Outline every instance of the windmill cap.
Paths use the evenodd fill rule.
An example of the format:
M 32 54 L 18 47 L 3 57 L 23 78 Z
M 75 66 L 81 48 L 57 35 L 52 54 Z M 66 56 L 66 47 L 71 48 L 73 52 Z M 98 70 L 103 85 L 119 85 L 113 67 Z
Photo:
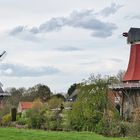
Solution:
M 130 44 L 132 44 L 140 41 L 140 28 L 130 28 L 130 29 L 128 33 L 129 34 L 123 33 L 123 35 L 128 35 L 124 37 L 127 37 L 127 42 Z

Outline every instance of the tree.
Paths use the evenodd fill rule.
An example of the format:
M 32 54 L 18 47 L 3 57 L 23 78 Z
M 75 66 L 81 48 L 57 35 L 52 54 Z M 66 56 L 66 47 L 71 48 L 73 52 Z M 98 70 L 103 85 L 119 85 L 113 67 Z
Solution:
M 37 90 L 36 91 L 36 95 L 44 102 L 48 100 L 49 99 L 50 99 L 51 92 L 49 87 L 45 85 L 39 84 L 35 86 Z
M 79 88 L 80 90 L 78 96 L 77 101 L 73 103 L 72 110 L 71 110 L 69 115 L 70 123 L 71 128 L 75 130 L 83 130 L 94 131 L 96 127 L 96 126 L 100 121 L 102 118 L 104 114 L 104 111 L 106 107 L 107 101 L 106 95 L 108 79 L 107 78 L 103 78 L 99 75 L 96 76 L 92 75 L 91 75 L 89 79 L 84 82 Z
M 123 81 L 123 79 L 125 72 L 124 70 L 119 70 L 119 71 L 116 77 L 117 77 L 118 81 L 121 82 Z
M 39 98 L 42 102 L 45 102 L 50 99 L 51 93 L 52 95 L 50 88 L 48 86 L 40 84 L 38 84 L 32 87 L 27 90 L 26 94 L 24 94 L 24 96 L 23 100 L 27 100 L 25 101 L 29 100 L 27 101 L 32 101 Z
M 63 100 L 64 102 L 66 100 L 63 94 L 59 93 L 55 94 L 50 97 L 53 98 L 55 97 Z
M 56 109 L 61 108 L 61 106 L 63 103 L 63 99 L 61 98 L 59 98 L 55 96 L 51 98 L 48 102 L 49 109 Z
M 7 93 L 8 91 L 11 95 L 11 96 L 7 98 L 7 102 L 9 102 L 11 106 L 16 107 L 17 107 L 19 102 L 21 101 L 23 93 L 27 90 L 24 88 L 17 88 L 19 89 L 13 88 L 9 88 L 8 90 L 7 88 Z

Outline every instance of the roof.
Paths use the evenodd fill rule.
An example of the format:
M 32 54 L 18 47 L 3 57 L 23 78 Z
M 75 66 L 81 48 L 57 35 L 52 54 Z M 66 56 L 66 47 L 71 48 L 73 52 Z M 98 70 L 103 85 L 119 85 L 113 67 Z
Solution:
M 22 102 L 18 103 L 20 104 L 22 109 L 31 109 L 33 105 L 33 102 Z
M 128 31 L 128 35 L 127 42 L 131 44 L 132 44 L 136 42 L 140 41 L 140 28 L 130 28 L 129 33 Z
M 140 44 L 134 44 L 133 46 L 132 44 L 131 51 L 129 61 L 128 67 L 126 72 L 123 78 L 123 81 L 140 81 Z

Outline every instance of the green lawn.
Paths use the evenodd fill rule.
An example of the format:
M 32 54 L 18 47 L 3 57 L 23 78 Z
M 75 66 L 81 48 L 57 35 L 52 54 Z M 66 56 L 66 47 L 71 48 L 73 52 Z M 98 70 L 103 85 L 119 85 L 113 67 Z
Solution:
M 0 140 L 135 140 L 137 139 L 129 138 L 106 138 L 102 136 L 97 135 L 93 133 L 85 132 L 79 132 L 81 133 L 75 132 L 52 132 L 36 130 L 26 130 L 22 129 L 6 128 L 0 128 Z

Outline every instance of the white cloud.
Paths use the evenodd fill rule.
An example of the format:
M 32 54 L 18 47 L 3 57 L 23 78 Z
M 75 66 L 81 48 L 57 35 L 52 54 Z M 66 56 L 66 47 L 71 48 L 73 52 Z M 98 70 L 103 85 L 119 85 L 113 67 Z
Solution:
M 107 17 L 114 14 L 122 7 L 124 6 L 122 5 L 118 5 L 114 3 L 113 3 L 108 7 L 106 7 L 102 10 L 101 10 L 100 14 L 103 16 Z
M 10 31 L 10 35 L 14 36 L 25 32 L 25 33 L 28 32 L 34 34 L 41 33 L 45 33 L 54 31 L 58 31 L 64 27 L 67 26 L 75 28 L 80 28 L 88 30 L 92 32 L 91 35 L 95 37 L 99 37 L 101 38 L 108 37 L 112 35 L 114 30 L 118 28 L 117 27 L 116 24 L 110 22 L 106 22 L 99 19 L 98 18 L 98 17 L 94 11 L 95 10 L 83 10 L 79 11 L 73 11 L 69 16 L 65 17 L 54 17 L 44 23 L 42 23 L 39 27 L 35 26 L 37 27 L 28 28 L 27 26 L 18 26 L 13 29 Z M 102 11 L 101 10 L 101 15 L 103 11 L 104 15 L 106 12 L 106 16 L 109 16 L 109 12 L 110 14 L 112 9 L 112 14 L 116 12 L 119 8 L 121 6 L 118 6 L 112 3 L 111 8 L 107 8 Z M 110 12 L 106 10 L 109 9 L 110 11 Z
M 23 65 L 14 64 L 2 63 L 0 66 L 1 75 L 5 76 L 20 77 L 38 77 L 47 75 L 51 75 L 59 73 L 61 71 L 58 69 L 50 66 L 42 67 L 31 67 Z

